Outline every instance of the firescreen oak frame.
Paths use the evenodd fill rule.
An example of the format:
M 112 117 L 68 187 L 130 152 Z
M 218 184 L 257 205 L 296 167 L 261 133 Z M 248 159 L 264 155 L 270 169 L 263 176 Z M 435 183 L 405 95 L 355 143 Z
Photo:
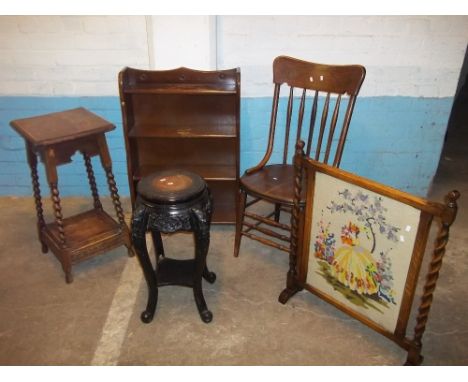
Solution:
M 292 219 L 290 266 L 287 276 L 287 286 L 279 297 L 279 301 L 284 304 L 297 292 L 306 289 L 374 330 L 390 339 L 408 352 L 405 365 L 420 365 L 423 360 L 421 353 L 423 334 L 426 326 L 435 288 L 449 236 L 449 230 L 457 214 L 457 200 L 461 194 L 457 191 L 452 191 L 446 196 L 445 204 L 433 202 L 411 195 L 344 171 L 320 163 L 306 157 L 303 150 L 304 142 L 299 142 L 296 146 L 296 154 L 294 159 L 295 171 L 295 195 Z M 323 179 L 324 175 L 336 183 L 347 184 L 351 190 L 363 190 L 371 195 L 377 195 L 379 201 L 389 200 L 402 207 L 416 211 L 419 215 L 411 253 L 405 254 L 408 260 L 403 284 L 400 289 L 401 293 L 397 315 L 392 329 L 365 314 L 362 309 L 354 309 L 339 296 L 336 286 L 343 288 L 343 284 L 335 280 L 335 286 L 327 291 L 308 275 L 310 265 L 309 254 L 316 250 L 312 256 L 316 256 L 321 244 L 313 243 L 313 223 L 317 223 L 318 216 L 314 216 L 314 209 L 318 207 L 314 202 L 314 195 L 320 193 L 318 179 Z M 440 226 L 435 243 L 420 302 L 413 337 L 409 338 L 406 333 L 418 279 L 431 225 L 434 218 L 440 222 Z M 337 258 L 330 262 L 331 273 L 342 271 Z M 351 248 L 365 252 L 362 246 L 354 247 L 345 244 L 341 248 L 351 253 Z M 301 204 L 300 197 L 303 186 L 306 187 L 306 202 Z M 354 227 L 344 227 L 345 235 L 354 230 L 357 238 L 358 227 Z M 353 284 L 354 289 L 348 284 L 350 293 L 356 295 L 357 286 Z M 373 288 L 370 281 L 365 283 L 367 288 Z M 345 284 L 351 279 L 348 274 L 344 280 Z M 342 241 L 346 242 L 351 239 L 341 236 Z M 391 228 L 384 227 L 383 231 L 388 233 Z M 316 271 L 312 276 L 320 278 Z M 334 211 L 338 208 L 334 204 Z M 348 253 L 343 256 L 352 256 Z M 367 229 L 367 235 L 371 237 Z

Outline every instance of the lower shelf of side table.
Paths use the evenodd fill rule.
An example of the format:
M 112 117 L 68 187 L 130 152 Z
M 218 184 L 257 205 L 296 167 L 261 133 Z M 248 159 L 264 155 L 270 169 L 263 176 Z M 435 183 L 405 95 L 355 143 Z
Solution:
M 193 287 L 194 282 L 195 264 L 195 259 L 181 260 L 166 258 L 160 260 L 157 266 L 157 282 L 158 286 L 177 285 L 182 286 Z
M 47 224 L 41 234 L 45 242 L 58 257 L 60 253 L 65 252 L 70 256 L 73 264 L 86 259 L 110 250 L 126 243 L 126 236 L 128 233 L 123 231 L 120 225 L 103 210 L 94 209 L 92 210 L 63 219 L 66 242 L 66 248 L 61 248 L 58 228 L 55 222 Z

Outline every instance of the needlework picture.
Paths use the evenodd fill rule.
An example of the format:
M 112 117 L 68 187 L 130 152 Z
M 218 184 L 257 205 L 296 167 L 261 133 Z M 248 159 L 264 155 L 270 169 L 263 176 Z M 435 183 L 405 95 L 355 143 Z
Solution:
M 311 231 L 311 241 L 308 264 L 307 283 L 349 308 L 365 316 L 391 332 L 395 329 L 419 223 L 420 211 L 403 203 L 322 173 L 316 172 Z

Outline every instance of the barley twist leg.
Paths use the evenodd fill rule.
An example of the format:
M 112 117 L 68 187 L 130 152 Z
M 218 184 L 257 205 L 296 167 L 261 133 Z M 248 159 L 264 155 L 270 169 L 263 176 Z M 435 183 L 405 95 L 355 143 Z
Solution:
M 124 215 L 120 200 L 118 193 L 118 191 L 113 173 L 111 167 L 106 167 L 105 170 L 106 175 L 108 183 L 109 189 L 117 217 L 118 220 L 121 226 L 125 225 Z
M 303 150 L 304 142 L 300 141 L 296 145 L 296 150 L 294 160 L 295 171 L 294 186 L 294 198 L 291 219 L 291 234 L 290 247 L 291 249 L 289 259 L 289 270 L 287 274 L 287 286 L 281 293 L 278 299 L 280 303 L 285 304 L 294 294 L 303 289 L 297 285 L 297 265 L 298 243 L 299 224 L 301 212 L 301 206 L 300 206 L 302 186 L 302 168 L 301 161 L 304 154 Z
M 438 278 L 449 237 L 449 230 L 451 225 L 455 219 L 457 211 L 457 205 L 456 201 L 460 195 L 458 191 L 453 191 L 447 195 L 446 211 L 442 217 L 442 223 L 436 239 L 435 245 L 425 283 L 416 321 L 416 325 L 414 331 L 414 336 L 412 341 L 414 346 L 409 350 L 407 360 L 405 365 L 420 365 L 424 359 L 421 355 L 422 343 L 422 337 L 424 333 L 429 313 L 433 299 L 433 296 Z
M 94 202 L 94 208 L 97 209 L 102 209 L 102 205 L 100 201 L 94 173 L 92 166 L 91 160 L 90 156 L 83 152 L 83 156 L 87 173 L 90 186 Z
M 64 226 L 61 204 L 57 183 L 50 183 L 51 195 L 53 206 L 55 220 L 59 237 L 59 244 L 61 249 L 65 250 L 66 246 L 66 242 Z M 72 265 L 70 256 L 63 254 L 60 259 L 65 275 L 67 283 L 73 283 Z
M 48 248 L 42 238 L 42 232 L 46 225 L 43 213 L 43 209 L 41 195 L 40 191 L 39 178 L 37 168 L 37 156 L 27 147 L 28 162 L 30 167 L 35 204 L 37 216 L 37 221 L 38 237 L 41 244 L 41 249 L 43 253 L 48 253 Z
M 118 191 L 115 180 L 112 170 L 111 166 L 109 166 L 104 168 L 106 173 L 108 184 L 117 218 L 122 229 L 122 230 L 126 232 L 127 239 L 125 245 L 127 248 L 129 257 L 134 257 L 134 251 L 131 244 L 130 233 L 126 224 L 122 207 L 118 193 Z

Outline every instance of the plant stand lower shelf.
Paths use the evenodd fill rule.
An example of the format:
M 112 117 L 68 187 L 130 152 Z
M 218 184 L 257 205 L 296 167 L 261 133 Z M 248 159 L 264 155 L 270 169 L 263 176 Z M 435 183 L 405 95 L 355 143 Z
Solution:
M 65 252 L 66 257 L 70 257 L 72 265 L 77 263 L 125 244 L 125 242 L 120 225 L 103 210 L 91 210 L 80 214 L 63 219 L 63 226 L 67 240 L 65 249 L 60 247 L 60 238 L 57 223 L 53 223 L 47 224 L 41 235 L 43 240 L 59 259 L 61 258 L 57 254 L 60 250 Z

